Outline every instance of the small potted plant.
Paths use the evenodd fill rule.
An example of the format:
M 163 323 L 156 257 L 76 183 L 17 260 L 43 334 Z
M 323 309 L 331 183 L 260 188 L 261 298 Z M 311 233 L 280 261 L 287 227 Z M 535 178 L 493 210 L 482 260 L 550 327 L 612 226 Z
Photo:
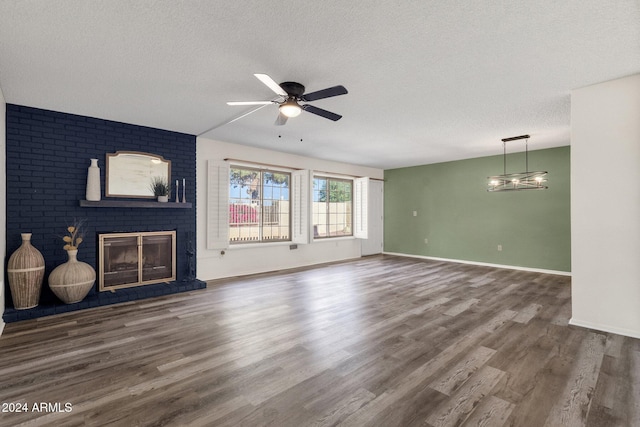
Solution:
M 161 177 L 153 177 L 151 181 L 150 188 L 153 193 L 157 198 L 158 202 L 167 202 L 170 194 L 170 188 L 169 184 L 167 180 Z

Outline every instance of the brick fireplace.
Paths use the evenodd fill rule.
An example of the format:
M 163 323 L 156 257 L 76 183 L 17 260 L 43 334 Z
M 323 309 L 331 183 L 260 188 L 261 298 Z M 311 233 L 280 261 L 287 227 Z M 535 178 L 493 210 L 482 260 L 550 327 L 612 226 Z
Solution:
M 45 278 L 39 306 L 29 310 L 15 310 L 5 277 L 6 308 L 3 316 L 4 322 L 9 322 L 120 302 L 203 288 L 206 284 L 195 279 L 196 217 L 195 162 L 196 136 L 140 126 L 22 106 L 7 104 L 6 174 L 7 178 L 7 259 L 21 244 L 20 232 L 32 232 L 32 243 L 45 257 Z M 175 280 L 165 283 L 150 284 L 131 288 L 117 289 L 113 292 L 98 292 L 98 284 L 81 303 L 64 304 L 56 298 L 47 286 L 48 275 L 54 268 L 67 260 L 61 237 L 75 219 L 84 221 L 84 240 L 79 248 L 78 260 L 88 263 L 98 271 L 98 238 L 99 234 L 140 232 L 175 231 Z M 159 209 L 136 207 L 81 207 L 79 201 L 85 198 L 87 171 L 91 158 L 98 158 L 101 171 L 101 196 L 105 200 L 105 155 L 117 151 L 136 151 L 156 154 L 172 161 L 171 179 L 186 180 L 186 199 L 193 203 L 190 209 Z

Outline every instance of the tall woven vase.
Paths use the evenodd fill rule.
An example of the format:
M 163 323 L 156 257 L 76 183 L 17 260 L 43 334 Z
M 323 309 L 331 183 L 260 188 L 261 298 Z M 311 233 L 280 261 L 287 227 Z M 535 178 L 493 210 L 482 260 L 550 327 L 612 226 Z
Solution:
M 95 270 L 88 264 L 77 260 L 77 249 L 73 250 L 67 250 L 68 256 L 68 261 L 60 265 L 53 270 L 49 276 L 49 286 L 55 295 L 65 303 L 69 304 L 79 302 L 83 300 L 94 285 L 96 276 Z
M 15 309 L 28 309 L 38 306 L 44 276 L 45 264 L 43 256 L 36 248 L 31 245 L 31 233 L 21 233 L 22 244 L 11 256 L 8 261 L 7 270 L 9 285 Z

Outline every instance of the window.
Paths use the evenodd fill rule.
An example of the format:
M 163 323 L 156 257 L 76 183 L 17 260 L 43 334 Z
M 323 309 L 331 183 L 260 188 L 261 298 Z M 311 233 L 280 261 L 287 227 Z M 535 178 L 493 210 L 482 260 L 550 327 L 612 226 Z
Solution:
M 290 188 L 291 174 L 286 172 L 268 170 L 237 166 L 230 167 L 229 195 L 229 243 L 245 243 L 291 241 Z
M 314 176 L 313 181 L 313 226 L 314 238 L 322 238 L 348 236 L 353 236 L 353 214 L 352 210 L 353 190 L 353 180 L 341 179 L 328 177 Z
M 207 160 L 206 247 L 210 250 L 223 250 L 234 244 L 266 242 L 291 242 L 299 244 L 310 244 L 313 240 L 312 236 L 317 239 L 344 236 L 351 236 L 362 239 L 367 239 L 367 199 L 369 177 L 339 179 L 323 176 L 314 176 L 313 171 L 305 169 L 295 170 L 276 170 L 259 166 L 230 165 L 226 160 Z

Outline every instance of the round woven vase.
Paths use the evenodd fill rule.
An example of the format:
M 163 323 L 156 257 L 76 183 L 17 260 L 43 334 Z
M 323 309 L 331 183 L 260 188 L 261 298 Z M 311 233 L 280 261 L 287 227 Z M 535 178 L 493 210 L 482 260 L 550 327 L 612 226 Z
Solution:
M 79 302 L 84 299 L 94 285 L 96 276 L 95 270 L 88 264 L 77 260 L 77 250 L 67 250 L 69 261 L 60 265 L 53 270 L 49 276 L 49 287 L 56 296 L 65 303 L 69 304 Z
M 9 285 L 15 309 L 28 309 L 38 306 L 44 276 L 45 264 L 43 256 L 36 248 L 31 245 L 31 233 L 21 233 L 22 244 L 11 256 L 8 261 L 7 270 Z

